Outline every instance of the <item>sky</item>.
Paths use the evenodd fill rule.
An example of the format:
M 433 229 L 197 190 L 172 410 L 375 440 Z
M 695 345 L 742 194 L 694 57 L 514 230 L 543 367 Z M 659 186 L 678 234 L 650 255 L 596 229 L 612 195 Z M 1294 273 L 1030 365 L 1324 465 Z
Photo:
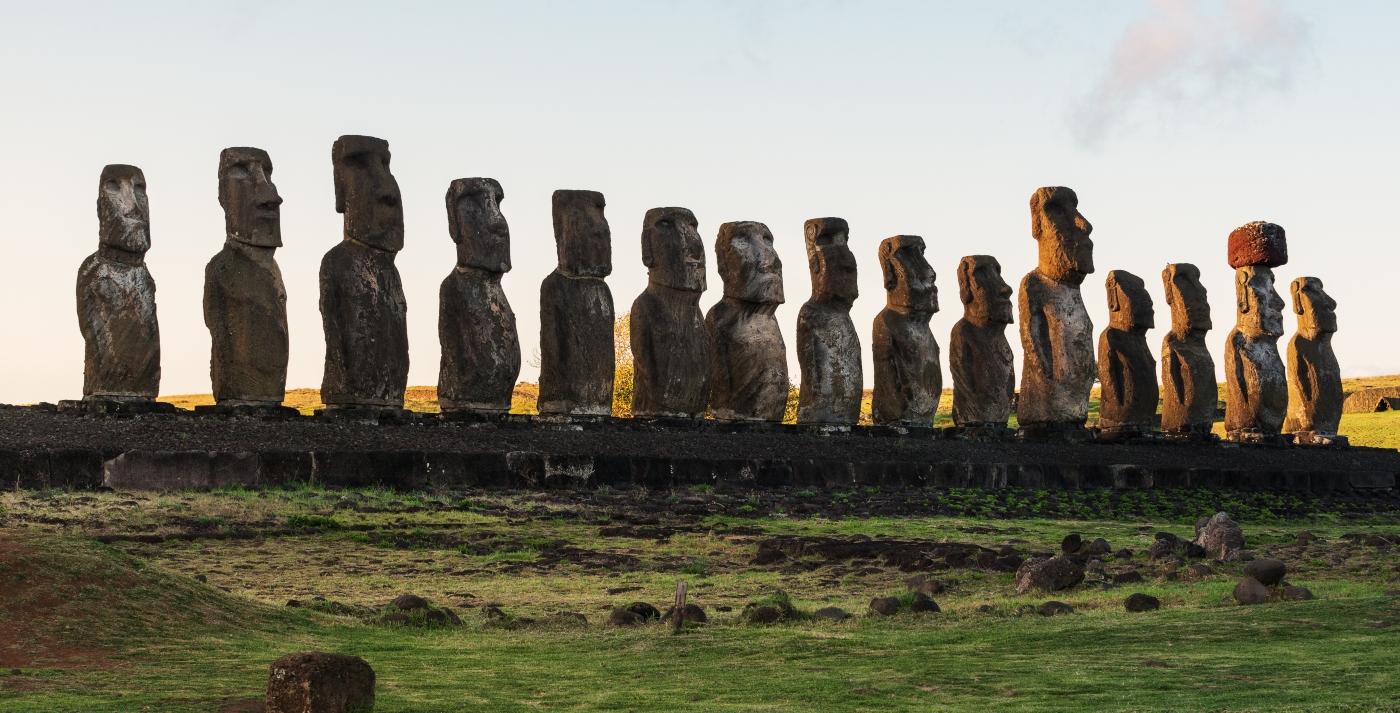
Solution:
M 280 267 L 286 283 L 291 336 L 288 387 L 319 387 L 325 346 L 316 299 L 319 258 L 341 239 L 341 216 L 335 212 L 330 148 L 342 133 L 386 138 L 404 201 L 407 246 L 397 257 L 408 304 L 412 385 L 437 383 L 437 287 L 455 264 L 443 197 L 453 178 L 486 176 L 502 183 L 515 267 L 502 282 L 517 317 L 527 382 L 537 378 L 538 286 L 555 265 L 549 196 L 559 188 L 601 190 L 613 235 L 614 270 L 608 281 L 620 314 L 646 286 L 639 245 L 643 214 L 651 207 L 684 206 L 696 213 L 710 264 L 703 310 L 721 297 L 712 245 L 719 225 L 736 219 L 766 222 L 784 263 L 787 303 L 778 312 L 796 382 L 795 315 L 811 291 L 801 234 L 804 219 L 837 215 L 849 221 L 862 292 L 851 313 L 863 342 L 866 381 L 871 381 L 870 324 L 885 302 L 876 252 L 881 239 L 899 234 L 923 235 L 943 298 L 931 328 L 942 345 L 960 314 L 955 267 L 963 254 L 994 254 L 1013 288 L 1036 261 L 1027 200 L 1039 186 L 1072 186 L 1093 229 L 1096 271 L 1082 286 L 1096 333 L 1109 323 L 1103 280 L 1112 269 L 1142 276 L 1157 306 L 1157 328 L 1147 335 L 1154 352 L 1170 322 L 1159 273 L 1168 262 L 1196 263 L 1210 294 L 1215 326 L 1208 338 L 1219 368 L 1235 305 L 1225 243 L 1232 228 L 1260 219 L 1286 228 L 1291 262 L 1275 270 L 1284 296 L 1293 277 L 1317 276 L 1340 305 L 1335 348 L 1345 376 L 1400 373 L 1400 322 L 1395 313 L 1400 234 L 1392 206 L 1400 189 L 1399 3 L 1188 0 L 966 3 L 805 0 L 674 2 L 210 2 L 40 3 L 0 0 L 0 232 L 9 276 L 0 283 L 0 402 L 27 403 L 81 397 L 83 354 L 73 289 L 79 263 L 97 248 L 97 179 L 105 163 L 136 164 L 146 175 L 162 346 L 162 394 L 208 393 L 210 340 L 201 312 L 203 265 L 222 248 L 224 223 L 217 197 L 217 158 L 225 146 L 255 146 L 269 151 L 283 204 Z

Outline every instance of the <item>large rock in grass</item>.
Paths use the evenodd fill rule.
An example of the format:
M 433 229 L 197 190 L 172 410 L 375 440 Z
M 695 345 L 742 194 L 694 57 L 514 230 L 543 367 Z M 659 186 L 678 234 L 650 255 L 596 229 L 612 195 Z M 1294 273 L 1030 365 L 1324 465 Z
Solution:
M 1245 545 L 1241 528 L 1224 512 L 1218 513 L 1197 523 L 1197 536 L 1195 544 L 1203 548 L 1208 556 L 1223 560 L 1234 560 Z
M 1268 588 L 1252 577 L 1246 577 L 1237 584 L 1232 593 L 1233 598 L 1241 605 L 1252 605 L 1266 603 L 1270 593 Z
M 1142 593 L 1134 593 L 1125 599 L 1124 604 L 1126 611 L 1134 613 L 1153 611 L 1160 608 L 1160 600 L 1153 596 Z
M 883 616 L 892 616 L 898 613 L 900 609 L 900 601 L 895 597 L 882 597 L 872 599 L 870 603 L 870 609 L 875 612 Z
M 1024 562 L 1017 571 L 1015 578 L 1015 584 L 1018 595 L 1034 590 L 1057 591 L 1071 588 L 1083 581 L 1085 574 L 1084 566 L 1060 556 L 1048 558 L 1035 558 Z
M 1255 579 L 1265 586 L 1272 586 L 1278 584 L 1287 574 L 1286 564 L 1279 560 L 1264 558 L 1254 560 L 1247 563 L 1244 569 L 1245 574 Z
M 365 661 L 359 657 L 318 652 L 304 652 L 286 655 L 274 661 L 270 668 L 264 709 L 265 713 L 360 713 L 373 710 L 375 697 L 375 673 Z

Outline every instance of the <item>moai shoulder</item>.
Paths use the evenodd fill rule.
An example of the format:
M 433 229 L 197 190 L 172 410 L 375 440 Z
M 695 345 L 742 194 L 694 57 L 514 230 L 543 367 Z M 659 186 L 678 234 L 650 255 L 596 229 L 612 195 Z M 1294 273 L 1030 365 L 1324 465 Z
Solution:
M 902 235 L 882 240 L 878 252 L 887 298 L 886 307 L 875 317 L 872 333 L 874 384 L 872 399 L 872 420 L 877 425 L 932 427 L 942 393 L 942 375 L 939 346 L 929 327 L 930 318 L 939 309 L 935 272 L 924 257 L 925 245 L 920 236 Z
M 704 250 L 694 215 L 687 208 L 653 208 L 645 215 L 641 241 L 643 262 L 648 269 L 648 286 L 634 302 L 631 310 L 630 337 L 634 364 L 633 417 L 702 418 L 709 403 L 712 346 L 698 302 L 706 286 Z
M 856 260 L 848 245 L 849 229 L 847 222 L 840 218 L 821 218 L 805 221 L 804 237 L 812 285 L 812 296 L 799 311 L 796 336 L 801 378 L 797 423 L 801 425 L 823 425 L 848 426 L 858 423 L 863 389 L 860 341 L 849 314 L 852 304 L 858 296 Z
M 1014 356 L 1005 334 L 1006 327 L 1013 322 L 1012 288 L 1002 279 L 1000 263 L 993 256 L 973 255 L 961 258 L 958 268 L 959 297 L 964 309 L 964 316 L 953 326 L 949 346 L 950 371 L 954 382 L 953 418 L 957 428 L 971 436 L 1003 436 L 1015 402 L 1015 373 Z
M 721 224 L 715 245 L 717 268 L 723 282 L 724 296 L 706 314 L 706 325 L 712 342 L 711 394 L 710 413 L 718 421 L 752 421 L 781 422 L 785 413 L 789 389 L 786 346 L 774 312 L 785 300 L 781 261 L 774 248 L 772 232 L 762 222 L 740 221 Z
M 1331 344 L 1332 338 L 1337 330 L 1336 303 L 1324 290 L 1322 281 L 1315 277 L 1299 277 L 1291 283 L 1292 308 L 1297 318 L 1297 331 L 1288 345 L 1289 409 L 1284 431 L 1294 434 L 1296 444 L 1347 446 L 1347 438 L 1337 435 L 1344 398 L 1339 365 Z
M 1284 302 L 1275 289 L 1273 268 L 1287 263 L 1286 238 L 1283 227 L 1265 222 L 1253 222 L 1236 229 L 1229 237 L 1229 263 L 1235 270 L 1237 321 L 1226 340 L 1225 367 L 1227 382 L 1227 400 L 1225 426 L 1228 441 L 1266 443 L 1278 442 L 1288 403 L 1287 383 L 1284 365 L 1277 348 L 1277 341 L 1283 332 L 1282 313 Z
M 1105 284 L 1110 312 L 1110 323 L 1100 336 L 1098 352 L 1098 369 L 1101 388 L 1100 413 L 1100 437 L 1108 439 L 1143 437 L 1153 431 L 1159 395 L 1155 360 L 1146 342 L 1146 331 L 1154 327 L 1153 303 L 1142 279 L 1125 271 L 1109 271 Z
M 541 284 L 539 412 L 543 415 L 570 418 L 604 418 L 612 413 L 616 357 L 614 342 L 614 302 L 605 279 L 612 271 L 610 229 L 604 212 L 605 198 L 600 192 L 584 190 L 556 190 L 552 197 L 552 214 L 558 261 L 557 268 Z

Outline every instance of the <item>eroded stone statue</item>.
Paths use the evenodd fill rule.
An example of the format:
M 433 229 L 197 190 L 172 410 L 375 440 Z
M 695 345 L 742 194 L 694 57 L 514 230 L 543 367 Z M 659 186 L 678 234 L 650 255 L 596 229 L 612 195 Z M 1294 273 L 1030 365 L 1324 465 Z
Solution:
M 773 246 L 773 237 L 767 226 L 758 222 L 742 221 L 721 224 L 715 246 L 717 265 L 724 286 L 724 297 L 709 310 L 705 320 L 713 347 L 710 407 L 713 418 L 722 421 L 755 421 L 782 422 L 789 392 L 786 346 L 774 312 L 784 301 L 782 264 Z
M 325 366 L 321 394 L 329 412 L 348 409 L 402 409 L 409 365 L 405 296 L 394 260 L 404 241 L 403 215 L 399 187 L 391 172 L 388 142 L 373 137 L 346 135 L 336 140 L 332 151 L 337 212 L 344 214 L 343 240 L 325 254 L 320 267 L 320 305 L 326 344 Z
M 1163 339 L 1161 352 L 1162 413 L 1160 430 L 1170 438 L 1205 440 L 1211 431 L 1217 409 L 1218 393 L 1214 361 L 1205 342 L 1205 335 L 1213 327 L 1206 289 L 1200 282 L 1200 273 L 1196 266 L 1184 263 L 1168 264 L 1161 274 L 1172 317 L 1171 329 Z
M 449 231 L 457 249 L 456 267 L 441 284 L 438 329 L 441 348 L 438 400 L 442 413 L 504 414 L 509 412 L 513 390 L 521 368 L 521 356 L 515 317 L 501 284 L 503 274 L 511 270 L 509 226 L 500 209 L 504 189 L 492 178 L 465 178 L 452 181 L 446 195 Z
M 1284 365 L 1277 349 L 1277 341 L 1283 332 L 1282 313 L 1284 302 L 1275 290 L 1272 268 L 1286 263 L 1285 233 L 1281 227 L 1270 223 L 1254 222 L 1237 229 L 1230 236 L 1230 263 L 1236 270 L 1237 323 L 1226 339 L 1225 364 L 1227 391 L 1225 426 L 1228 440 L 1246 442 L 1272 442 L 1280 434 L 1288 404 L 1288 391 Z
M 605 202 L 602 193 L 584 190 L 555 190 L 552 199 L 553 224 L 559 265 L 541 284 L 540 380 L 538 409 L 541 414 L 605 416 L 611 415 L 615 372 L 613 297 L 604 279 L 612 271 L 610 231 L 604 212 Z
M 697 230 L 697 220 L 688 208 L 652 208 L 645 216 L 641 241 L 643 262 L 648 267 L 648 286 L 632 305 L 630 335 L 634 364 L 633 417 L 663 417 L 702 418 L 709 403 L 712 345 L 698 301 L 706 287 L 704 247 Z
M 856 260 L 848 245 L 848 224 L 842 218 L 821 218 L 805 221 L 804 236 L 812 283 L 812 296 L 799 311 L 796 335 L 801 379 L 797 424 L 855 425 L 859 419 L 863 382 L 860 342 L 849 312 L 858 294 Z
M 1013 322 L 1012 290 L 1002 278 L 999 262 L 993 256 L 973 255 L 961 258 L 958 268 L 959 296 L 964 306 L 964 316 L 953 326 L 949 347 L 950 369 L 954 385 L 952 416 L 957 427 L 967 429 L 1001 429 L 1006 427 L 1016 400 L 1014 355 L 1005 334 L 1006 327 Z
M 1294 434 L 1296 443 L 1304 445 L 1346 445 L 1346 438 L 1337 435 L 1344 397 L 1339 366 L 1331 345 L 1332 336 L 1337 330 L 1336 303 L 1323 289 L 1323 282 L 1315 277 L 1299 277 L 1291 283 L 1292 306 L 1298 322 L 1298 328 L 1288 345 L 1289 406 L 1284 430 Z
M 1088 434 L 1083 428 L 1087 418 L 1089 397 L 1096 374 L 1091 320 L 1083 303 L 1080 286 L 1086 275 L 1094 272 L 1090 223 L 1078 211 L 1076 193 L 1065 187 L 1039 188 L 1030 200 L 1033 234 L 1038 243 L 1039 259 L 1037 268 L 1023 277 L 1019 292 L 1020 331 L 1024 358 L 1017 412 L 1022 433 L 1062 434 L 1073 438 Z
M 1098 346 L 1098 368 L 1101 393 L 1099 425 L 1102 437 L 1112 438 L 1152 433 L 1159 395 L 1155 360 L 1146 341 L 1146 331 L 1154 327 L 1153 304 L 1142 279 L 1125 271 L 1109 271 L 1105 284 L 1110 312 L 1110 325 L 1101 333 Z
M 939 346 L 929 327 L 930 318 L 939 308 L 935 272 L 924 257 L 925 245 L 920 236 L 901 235 L 886 239 L 880 244 L 878 254 L 887 294 L 887 306 L 875 317 L 872 335 L 874 386 L 872 401 L 872 420 L 877 425 L 915 426 L 931 427 L 942 393 L 942 375 Z

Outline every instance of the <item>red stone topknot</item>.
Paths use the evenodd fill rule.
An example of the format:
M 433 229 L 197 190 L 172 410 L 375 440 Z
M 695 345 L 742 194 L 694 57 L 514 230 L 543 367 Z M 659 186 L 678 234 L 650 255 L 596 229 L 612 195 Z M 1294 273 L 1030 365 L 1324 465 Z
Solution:
M 1236 269 L 1247 266 L 1277 267 L 1286 264 L 1288 259 L 1285 232 L 1281 226 L 1263 221 L 1255 221 L 1240 227 L 1231 232 L 1228 243 L 1228 258 L 1230 266 Z

